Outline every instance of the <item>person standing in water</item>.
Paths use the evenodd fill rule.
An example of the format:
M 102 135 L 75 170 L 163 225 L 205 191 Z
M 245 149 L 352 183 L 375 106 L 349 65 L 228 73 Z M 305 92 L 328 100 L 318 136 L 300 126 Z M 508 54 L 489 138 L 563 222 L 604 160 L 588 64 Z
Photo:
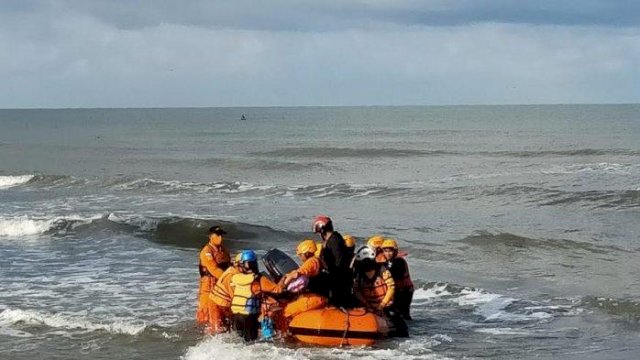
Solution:
M 218 308 L 212 300 L 210 295 L 217 281 L 230 264 L 230 256 L 228 250 L 222 245 L 223 241 L 223 235 L 227 233 L 219 226 L 214 226 L 209 229 L 207 243 L 200 252 L 199 257 L 199 270 L 200 276 L 198 308 L 196 314 L 196 321 L 200 324 L 217 324 L 221 323 L 221 316 Z
M 328 287 L 329 303 L 338 307 L 352 307 L 353 303 L 352 286 L 353 288 L 353 277 L 350 268 L 350 263 L 351 259 L 348 254 L 348 251 L 343 238 L 340 233 L 334 230 L 332 220 L 327 216 L 323 215 L 319 215 L 314 218 L 312 226 L 312 231 L 320 235 L 323 242 L 320 257 L 324 269 L 328 272 L 326 286 Z
M 282 293 L 283 289 L 281 285 L 273 282 L 267 277 L 262 275 L 259 271 L 256 253 L 251 250 L 245 250 L 241 252 L 239 260 L 239 273 L 235 274 L 231 277 L 230 286 L 232 291 L 231 300 L 231 309 L 233 326 L 240 337 L 241 337 L 247 342 L 256 340 L 258 338 L 259 318 L 262 308 L 262 303 L 266 295 L 273 295 Z
M 403 257 L 398 256 L 398 246 L 396 240 L 392 239 L 385 239 L 382 245 L 383 253 L 387 261 L 387 267 L 390 271 L 395 283 L 394 303 L 401 316 L 406 320 L 412 320 L 410 313 L 410 306 L 412 301 L 414 290 L 414 286 L 410 276 L 409 269 L 407 262 Z

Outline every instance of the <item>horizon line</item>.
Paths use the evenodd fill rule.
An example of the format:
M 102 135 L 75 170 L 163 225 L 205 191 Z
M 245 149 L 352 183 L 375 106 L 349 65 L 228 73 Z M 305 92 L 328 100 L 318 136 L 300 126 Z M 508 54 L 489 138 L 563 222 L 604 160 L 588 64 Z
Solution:
M 0 108 L 0 110 L 124 110 L 145 109 L 149 110 L 168 109 L 237 109 L 244 108 L 249 109 L 272 108 L 332 108 L 381 107 L 389 108 L 398 107 L 456 107 L 511 106 L 568 106 L 607 105 L 640 105 L 640 103 L 623 102 L 617 103 L 613 102 L 607 103 L 601 103 L 515 103 L 511 104 L 507 103 L 483 104 L 415 104 L 391 105 L 374 104 L 366 105 L 248 105 L 240 106 L 236 105 L 232 106 L 168 106 L 164 107 L 152 106 L 136 106 L 114 107 L 16 107 Z

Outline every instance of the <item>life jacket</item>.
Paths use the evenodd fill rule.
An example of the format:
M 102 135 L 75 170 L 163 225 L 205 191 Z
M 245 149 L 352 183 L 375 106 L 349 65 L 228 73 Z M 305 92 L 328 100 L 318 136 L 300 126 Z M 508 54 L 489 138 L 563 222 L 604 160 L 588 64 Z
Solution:
M 260 310 L 260 298 L 262 294 L 260 283 L 260 275 L 239 273 L 232 276 L 231 285 L 234 288 L 231 303 L 231 312 L 234 314 L 244 314 L 242 315 L 258 314 Z
M 213 302 L 220 307 L 227 308 L 231 307 L 232 296 L 231 293 L 230 285 L 233 275 L 238 274 L 239 270 L 234 267 L 229 267 L 222 275 L 218 280 L 215 285 L 212 291 L 210 296 Z
M 225 271 L 229 266 L 230 262 L 230 258 L 229 254 L 226 250 L 218 248 L 217 246 L 213 246 L 207 242 L 203 250 L 205 250 L 211 254 L 218 267 Z M 199 272 L 201 277 L 206 276 L 213 276 L 202 263 L 200 260 L 199 267 Z
M 377 305 L 381 304 L 385 297 L 389 289 L 387 284 L 383 277 L 383 272 L 387 271 L 386 268 L 378 268 L 373 278 L 369 279 L 364 274 L 358 278 L 358 286 L 364 298 L 369 305 Z M 392 274 L 388 274 L 389 278 Z
M 390 267 L 391 273 L 394 279 L 396 290 L 414 290 L 414 285 L 411 279 L 407 262 L 403 258 L 397 257 L 390 262 Z

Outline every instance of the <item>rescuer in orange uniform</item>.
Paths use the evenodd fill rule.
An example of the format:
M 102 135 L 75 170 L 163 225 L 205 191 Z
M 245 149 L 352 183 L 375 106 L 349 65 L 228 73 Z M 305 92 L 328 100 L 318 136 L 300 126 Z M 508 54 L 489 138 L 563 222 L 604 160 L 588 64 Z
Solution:
M 320 274 L 322 267 L 320 259 L 315 254 L 317 250 L 317 246 L 313 240 L 304 240 L 297 245 L 296 253 L 303 262 L 299 268 L 290 272 L 284 276 L 284 286 L 288 285 L 300 276 L 307 276 L 309 280 L 308 289 L 313 292 L 318 291 L 316 284 L 317 280 L 315 278 Z
M 356 278 L 354 282 L 354 291 L 356 296 L 360 303 L 371 311 L 381 314 L 384 314 L 393 326 L 392 336 L 404 337 L 408 336 L 408 329 L 402 317 L 396 309 L 393 303 L 395 292 L 395 283 L 390 271 L 383 265 L 377 264 L 375 251 L 369 247 L 364 247 L 359 249 L 355 256 L 354 266 L 356 271 Z
M 228 250 L 222 245 L 223 241 L 223 235 L 227 233 L 219 226 L 214 226 L 209 229 L 208 236 L 209 241 L 203 248 L 199 255 L 199 270 L 200 274 L 199 297 L 199 301 L 196 316 L 197 322 L 201 324 L 217 324 L 221 323 L 219 309 L 211 299 L 210 294 L 214 287 L 217 281 L 230 264 L 230 258 Z

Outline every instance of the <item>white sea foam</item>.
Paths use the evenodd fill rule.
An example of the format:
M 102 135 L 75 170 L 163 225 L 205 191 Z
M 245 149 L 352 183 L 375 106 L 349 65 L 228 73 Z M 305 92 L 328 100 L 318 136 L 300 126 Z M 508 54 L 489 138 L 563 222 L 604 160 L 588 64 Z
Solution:
M 88 223 L 94 220 L 100 219 L 103 215 L 98 215 L 87 217 L 73 215 L 75 216 L 61 217 L 57 217 L 45 218 L 24 216 L 10 217 L 0 217 L 0 237 L 7 237 L 26 236 L 42 234 L 53 229 L 61 227 L 70 222 L 74 223 L 72 228 L 80 224 Z
M 414 306 L 424 305 L 426 303 L 438 301 L 449 301 L 460 306 L 472 306 L 475 313 L 483 317 L 485 322 L 523 322 L 540 320 L 552 318 L 554 313 L 558 311 L 558 306 L 535 306 L 512 310 L 507 308 L 518 300 L 513 298 L 498 294 L 487 292 L 481 289 L 464 288 L 458 292 L 452 293 L 448 288 L 448 284 L 444 283 L 439 283 L 427 289 L 419 289 L 414 292 Z
M 41 234 L 51 229 L 55 223 L 57 219 L 32 219 L 23 215 L 22 217 L 6 218 L 0 218 L 0 236 L 23 236 Z
M 26 183 L 32 179 L 33 179 L 34 175 L 17 175 L 13 176 L 0 176 L 0 189 L 4 189 Z
M 270 359 L 285 360 L 322 358 L 345 359 L 351 359 L 355 358 L 369 360 L 378 360 L 395 358 L 410 359 L 448 359 L 440 355 L 434 354 L 430 347 L 438 345 L 440 341 L 430 338 L 406 340 L 399 344 L 398 349 L 376 349 L 367 347 L 325 348 L 310 347 L 286 348 L 270 343 L 258 343 L 247 345 L 234 335 L 224 334 L 212 337 L 208 337 L 196 345 L 188 349 L 182 359 L 187 360 L 207 360 L 220 358 L 220 354 L 224 354 L 225 360 L 250 360 L 255 359 L 266 360 Z
M 105 331 L 115 334 L 121 334 L 136 335 L 142 332 L 146 326 L 145 324 L 133 323 L 122 320 L 117 320 L 107 323 L 99 323 L 93 322 L 79 315 L 72 315 L 54 314 L 32 310 L 6 309 L 0 312 L 0 326 L 4 327 L 20 323 L 32 325 L 43 325 L 54 328 L 74 329 L 88 331 Z
M 420 288 L 414 291 L 413 300 L 427 300 L 441 297 L 445 296 L 449 296 L 453 295 L 446 289 L 448 284 L 444 283 L 439 283 L 427 289 Z
M 519 329 L 507 328 L 479 328 L 474 330 L 476 332 L 489 334 L 494 335 L 508 335 L 512 336 L 516 335 L 525 336 L 533 334 L 531 332 Z

